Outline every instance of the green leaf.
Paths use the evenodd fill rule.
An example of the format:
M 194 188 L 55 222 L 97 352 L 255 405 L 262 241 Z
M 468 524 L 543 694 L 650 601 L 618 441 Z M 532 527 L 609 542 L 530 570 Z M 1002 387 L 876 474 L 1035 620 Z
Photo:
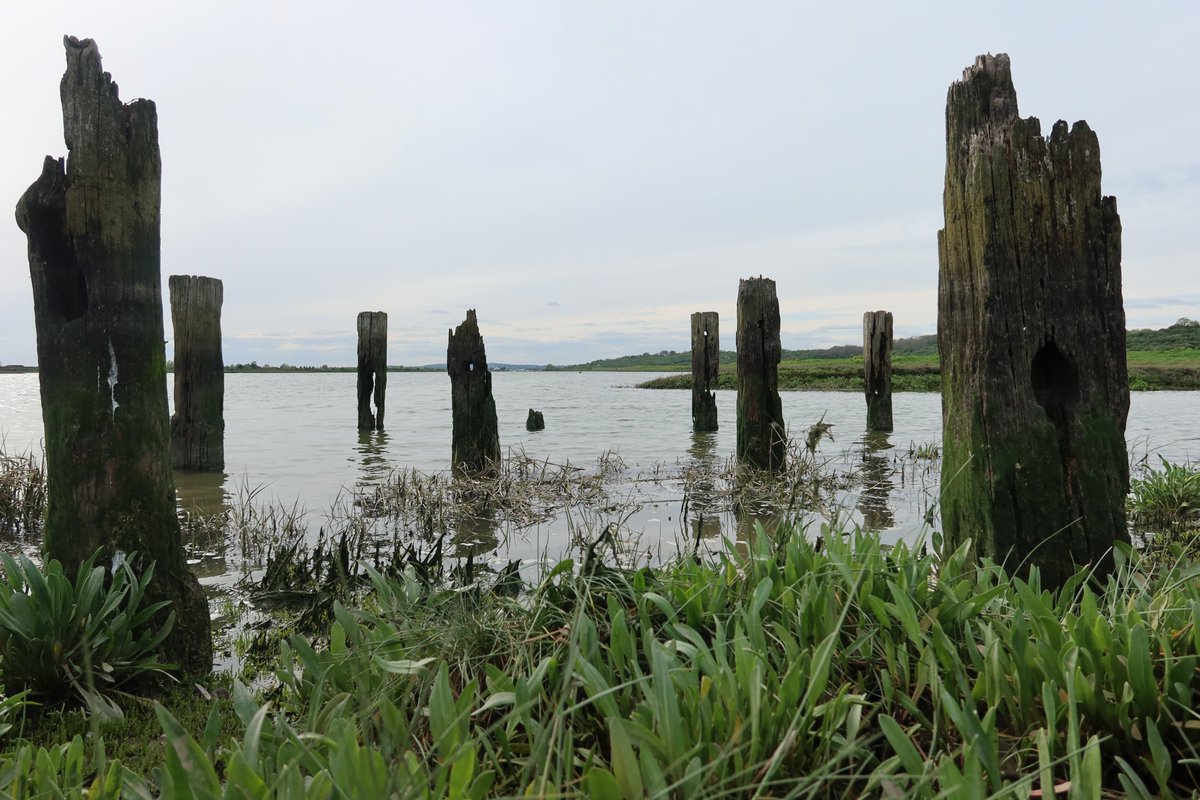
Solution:
M 630 740 L 624 728 L 624 720 L 610 716 L 609 721 L 610 749 L 613 773 L 626 800 L 639 800 L 645 796 L 639 765 Z
M 599 767 L 593 767 L 587 774 L 585 781 L 587 789 L 587 796 L 593 800 L 621 800 L 629 796 L 622 793 L 622 788 L 613 774 L 607 770 Z

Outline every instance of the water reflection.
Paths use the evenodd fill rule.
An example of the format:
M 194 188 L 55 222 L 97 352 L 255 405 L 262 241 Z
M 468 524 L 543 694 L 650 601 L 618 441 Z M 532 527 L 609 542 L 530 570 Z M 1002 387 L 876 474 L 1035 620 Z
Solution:
M 683 477 L 685 496 L 682 515 L 693 542 L 697 544 L 706 539 L 719 539 L 722 532 L 719 492 L 720 460 L 717 454 L 718 441 L 716 432 L 693 432 L 690 446 L 688 450 L 689 459 L 683 469 Z
M 886 432 L 868 432 L 859 443 L 861 447 L 860 475 L 861 487 L 857 507 L 862 516 L 864 529 L 874 531 L 887 530 L 895 526 L 895 514 L 892 508 L 890 495 L 894 487 L 893 479 L 894 471 L 890 451 L 893 447 Z
M 449 553 L 452 557 L 463 559 L 470 557 L 476 558 L 497 550 L 500 544 L 499 529 L 494 508 L 484 501 L 480 503 L 466 503 L 457 507 L 453 516 L 451 539 L 452 547 Z
M 387 478 L 391 469 L 391 464 L 387 457 L 389 436 L 385 430 L 359 430 L 358 435 L 358 442 L 356 448 L 358 467 L 357 485 L 362 486 L 377 484 Z
M 175 471 L 174 476 L 176 487 L 177 509 L 181 520 L 182 534 L 189 565 L 194 573 L 205 583 L 228 576 L 225 552 L 227 543 L 225 531 L 230 514 L 230 496 L 227 486 L 228 474 L 220 472 Z

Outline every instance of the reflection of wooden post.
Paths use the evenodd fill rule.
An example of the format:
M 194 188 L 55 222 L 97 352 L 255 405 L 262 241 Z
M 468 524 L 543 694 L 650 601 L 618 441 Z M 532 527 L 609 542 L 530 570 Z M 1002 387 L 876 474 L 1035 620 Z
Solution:
M 1129 402 L 1120 267 L 1120 223 L 1114 198 L 1101 197 L 1098 139 L 1085 122 L 1055 124 L 1046 140 L 1036 118 L 1020 119 L 1007 55 L 981 56 L 950 89 L 947 104 L 947 161 L 944 196 L 945 229 L 939 233 L 939 348 L 942 361 L 944 441 L 941 508 L 947 543 L 974 539 L 977 549 L 1021 573 L 1037 565 L 1044 586 L 1058 586 L 1080 565 L 1107 566 L 1114 541 L 1128 541 L 1124 510 L 1129 478 L 1124 433 Z
M 740 280 L 737 302 L 737 330 L 736 334 L 738 387 L 737 408 L 737 460 L 762 469 L 781 470 L 785 463 L 786 435 L 777 381 L 778 364 L 781 358 L 779 307 L 774 280 L 760 277 Z
M 47 473 L 46 557 L 59 560 L 72 576 L 84 560 L 99 550 L 98 563 L 109 567 L 137 553 L 136 569 L 157 563 L 147 600 L 169 600 L 177 620 L 162 648 L 167 658 L 193 675 L 211 670 L 210 622 L 207 598 L 186 565 L 176 510 L 170 451 L 160 270 L 160 161 L 155 103 L 144 99 L 123 105 L 93 41 L 65 37 L 67 69 L 60 85 L 67 161 L 46 157 L 41 175 L 16 204 L 17 223 L 27 236 L 37 336 Z
M 691 315 L 692 370 L 692 411 L 693 427 L 696 432 L 714 431 L 718 430 L 716 399 L 713 390 L 716 386 L 719 366 L 719 316 L 717 312 L 696 312 Z
M 171 438 L 173 465 L 177 468 L 220 472 L 224 467 L 223 436 L 224 431 L 223 410 L 224 373 L 220 321 L 223 296 L 222 282 L 216 278 L 173 275 L 168 278 L 174 337 L 174 413 L 171 419 Z
M 472 473 L 485 472 L 495 467 L 500 461 L 500 450 L 496 409 L 491 389 L 491 376 L 487 363 L 483 340 L 478 328 L 475 310 L 470 308 L 463 323 L 449 333 L 447 367 L 452 384 L 452 465 L 455 471 Z
M 387 314 L 383 312 L 360 312 L 357 318 L 358 344 L 357 388 L 358 400 L 358 426 L 360 430 L 383 429 L 387 368 Z M 372 408 L 372 399 L 374 403 L 374 412 Z
M 893 428 L 891 376 L 891 358 L 893 335 L 893 318 L 889 311 L 864 312 L 863 327 L 864 378 L 867 409 L 867 431 L 891 432 Z

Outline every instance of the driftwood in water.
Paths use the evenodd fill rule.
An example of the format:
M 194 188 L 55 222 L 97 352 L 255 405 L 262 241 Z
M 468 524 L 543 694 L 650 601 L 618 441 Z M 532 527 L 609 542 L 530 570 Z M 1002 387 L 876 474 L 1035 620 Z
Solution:
M 469 309 L 463 323 L 449 333 L 447 356 L 447 368 L 452 384 L 452 467 L 456 472 L 479 473 L 493 469 L 500 462 L 500 449 L 496 409 L 491 387 L 491 375 L 487 363 L 483 339 L 480 334 L 474 309 Z
M 719 314 L 711 312 L 694 312 L 691 317 L 692 371 L 692 417 L 694 432 L 718 431 L 717 405 L 714 392 L 717 382 L 719 363 Z
M 863 323 L 863 353 L 865 390 L 867 409 L 867 431 L 892 432 L 893 426 L 891 375 L 891 357 L 893 338 L 893 318 L 889 311 L 864 312 Z
M 358 429 L 363 430 L 383 429 L 387 368 L 387 314 L 383 312 L 359 312 L 357 319 L 357 331 L 358 335 L 357 356 Z
M 737 301 L 737 327 L 736 334 L 738 390 L 737 401 L 737 456 L 739 461 L 761 469 L 780 470 L 785 466 L 786 434 L 778 388 L 778 366 L 781 355 L 779 305 L 774 280 L 760 277 L 740 280 Z
M 1106 568 L 1114 541 L 1128 541 L 1124 507 L 1129 481 L 1124 432 L 1129 404 L 1120 264 L 1120 223 L 1114 197 L 1101 197 L 1099 142 L 1085 122 L 1056 123 L 1044 139 L 1037 118 L 1020 119 L 1007 55 L 981 56 L 949 90 L 946 113 L 947 151 L 944 197 L 945 229 L 939 233 L 939 344 L 943 381 L 943 454 L 941 514 L 948 543 L 973 539 L 978 550 L 1022 574 L 1038 566 L 1044 586 L 1059 586 L 1080 564 Z
M 526 424 L 527 431 L 539 431 L 545 428 L 544 416 L 542 412 L 531 408 L 528 413 Z
M 123 105 L 92 41 L 65 37 L 67 70 L 60 85 L 68 159 L 45 158 L 41 174 L 16 204 L 17 223 L 27 236 L 40 372 L 47 478 L 46 557 L 56 559 L 73 575 L 83 560 L 99 551 L 98 564 L 113 565 L 136 553 L 135 569 L 157 564 L 147 600 L 169 600 L 177 620 L 162 648 L 167 661 L 179 663 L 188 674 L 204 674 L 212 668 L 208 602 L 186 564 L 176 512 L 170 448 L 160 270 L 160 160 L 155 103 L 144 99 Z
M 206 471 L 221 471 L 224 467 L 224 431 L 223 408 L 224 376 L 220 320 L 223 298 L 223 286 L 221 280 L 209 277 L 173 275 L 169 277 L 169 289 L 174 338 L 174 413 L 171 418 L 171 443 L 174 468 Z

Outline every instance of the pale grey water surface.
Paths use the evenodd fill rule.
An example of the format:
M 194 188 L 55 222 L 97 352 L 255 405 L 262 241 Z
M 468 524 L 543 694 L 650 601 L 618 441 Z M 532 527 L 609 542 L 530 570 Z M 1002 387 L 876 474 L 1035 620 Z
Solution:
M 576 507 L 550 521 L 519 530 L 502 524 L 479 544 L 477 555 L 499 562 L 563 555 L 572 530 L 595 531 L 614 521 L 639 536 L 640 548 L 650 560 L 669 557 L 695 534 L 696 511 L 707 507 L 704 497 L 689 496 L 680 474 L 698 467 L 718 470 L 730 461 L 735 447 L 735 393 L 717 393 L 720 431 L 699 436 L 691 431 L 689 392 L 639 390 L 634 385 L 656 376 L 648 373 L 494 372 L 493 381 L 503 451 L 595 472 L 606 453 L 619 455 L 618 468 L 608 472 L 617 501 L 603 508 Z M 254 502 L 306 508 L 311 530 L 321 526 L 345 488 L 377 482 L 395 468 L 413 468 L 429 474 L 448 471 L 451 434 L 450 385 L 445 373 L 389 373 L 384 432 L 362 436 L 358 431 L 354 373 L 235 373 L 226 375 L 226 471 L 220 475 L 176 474 L 181 506 L 210 509 L 259 487 Z M 895 432 L 881 442 L 864 445 L 865 402 L 860 394 L 839 392 L 783 392 L 783 409 L 792 437 L 802 440 L 809 426 L 821 419 L 832 424 L 832 440 L 822 441 L 815 457 L 844 484 L 833 503 L 844 519 L 882 530 L 886 541 L 912 539 L 936 519 L 938 462 L 909 455 L 919 445 L 941 445 L 940 397 L 936 394 L 904 393 L 894 395 Z M 1158 464 L 1157 454 L 1178 462 L 1200 457 L 1196 392 L 1134 393 L 1127 431 L 1131 460 Z M 0 433 L 6 452 L 40 451 L 43 432 L 36 374 L 0 374 Z M 721 536 L 737 539 L 737 525 L 728 513 L 715 513 L 700 525 L 698 534 L 719 545 Z M 229 582 L 231 568 L 219 559 L 204 568 L 209 585 Z M 527 433 L 524 423 L 530 407 L 544 412 L 546 430 Z

